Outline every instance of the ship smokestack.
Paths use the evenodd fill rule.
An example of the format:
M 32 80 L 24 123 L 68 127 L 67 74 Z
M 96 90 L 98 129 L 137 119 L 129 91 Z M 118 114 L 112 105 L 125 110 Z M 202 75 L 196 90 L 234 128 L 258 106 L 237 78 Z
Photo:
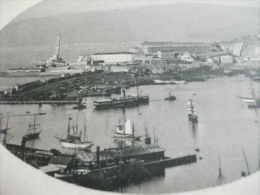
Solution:
M 123 94 L 123 97 L 125 97 L 125 90 L 122 90 Z

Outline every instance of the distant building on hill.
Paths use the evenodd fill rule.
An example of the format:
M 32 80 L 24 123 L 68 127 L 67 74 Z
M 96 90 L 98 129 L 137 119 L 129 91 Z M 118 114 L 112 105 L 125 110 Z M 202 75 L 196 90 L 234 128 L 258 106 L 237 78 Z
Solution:
M 157 54 L 158 58 L 166 59 L 170 59 L 177 58 L 180 54 L 180 53 L 173 51 L 157 51 Z
M 229 65 L 233 64 L 233 57 L 229 55 L 224 55 L 220 57 L 220 61 L 222 65 Z
M 194 54 L 204 53 L 211 52 L 212 50 L 212 46 L 209 44 L 201 42 L 149 42 L 145 41 L 139 46 L 141 51 L 147 55 L 152 55 L 158 52 L 159 51 L 173 51 L 179 53 L 190 52 L 188 53 Z
M 127 63 L 131 62 L 130 63 L 134 61 L 135 54 L 130 52 L 115 52 L 113 53 L 96 53 L 91 55 L 91 64 L 94 65 L 99 63 L 114 64 Z

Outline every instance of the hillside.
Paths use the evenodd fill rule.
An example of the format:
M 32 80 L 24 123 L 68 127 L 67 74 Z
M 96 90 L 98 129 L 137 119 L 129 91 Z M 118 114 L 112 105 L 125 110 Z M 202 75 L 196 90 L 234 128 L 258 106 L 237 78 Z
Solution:
M 20 20 L 17 17 L 16 21 L 9 24 L 0 32 L 1 42 L 1 47 L 45 46 L 54 44 L 58 33 L 62 35 L 62 44 L 67 45 L 87 43 L 128 42 L 140 42 L 145 40 L 152 41 L 206 41 L 229 40 L 239 37 L 252 34 L 259 34 L 259 13 L 258 9 L 254 8 L 234 7 L 206 4 L 202 6 L 198 4 L 176 3 L 168 5 L 154 5 L 136 8 L 127 9 L 98 11 L 75 13 L 65 13 L 40 17 L 25 18 Z M 42 6 L 40 13 L 48 11 L 46 7 Z M 59 0 L 52 3 L 58 5 Z

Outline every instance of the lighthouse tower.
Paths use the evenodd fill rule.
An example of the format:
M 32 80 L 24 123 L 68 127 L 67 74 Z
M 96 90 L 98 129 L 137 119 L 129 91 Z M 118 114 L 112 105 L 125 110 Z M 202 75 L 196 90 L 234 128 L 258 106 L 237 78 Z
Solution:
M 55 49 L 55 53 L 52 58 L 52 60 L 58 61 L 59 59 L 60 46 L 60 42 L 61 38 L 60 33 L 57 38 L 56 48 Z

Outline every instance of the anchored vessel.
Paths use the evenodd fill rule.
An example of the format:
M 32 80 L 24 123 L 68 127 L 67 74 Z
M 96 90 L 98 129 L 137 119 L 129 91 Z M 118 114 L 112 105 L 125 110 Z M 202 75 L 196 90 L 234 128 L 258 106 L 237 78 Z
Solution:
M 249 108 L 259 108 L 260 106 L 260 97 L 256 97 L 255 94 L 254 89 L 251 83 L 251 89 L 252 97 L 248 98 L 250 97 L 241 97 L 237 96 L 240 98 L 247 104 Z
M 114 138 L 123 139 L 133 139 L 137 141 L 138 139 L 139 141 L 142 136 L 136 136 L 134 133 L 134 128 L 132 124 L 131 123 L 130 119 L 128 119 L 125 123 L 124 125 L 118 124 L 120 125 L 115 126 L 115 131 Z
M 81 139 L 81 130 L 79 133 L 78 128 L 78 124 L 76 124 L 76 128 L 73 124 L 72 128 L 70 122 L 72 119 L 73 118 L 69 117 L 69 122 L 67 132 L 67 136 L 65 139 L 59 138 L 58 138 L 60 141 L 62 147 L 68 148 L 81 149 L 85 149 L 90 148 L 94 145 L 93 142 L 85 140 L 86 135 L 86 130 L 85 119 L 85 115 L 84 118 L 84 139 L 82 142 Z
M 8 130 L 12 128 L 8 128 L 9 115 L 7 118 L 6 127 L 7 128 L 2 128 L 2 117 L 1 115 L 0 124 L 0 133 L 7 133 L 7 129 Z
M 34 116 L 34 121 L 32 125 L 30 121 L 29 127 L 27 131 L 27 134 L 23 136 L 23 138 L 21 139 L 28 141 L 32 140 L 39 139 L 39 136 L 42 130 L 43 130 L 40 126 L 40 124 L 36 124 L 36 116 Z
M 73 109 L 78 109 L 79 110 L 86 109 L 86 105 L 83 103 L 82 102 L 82 98 L 79 98 L 79 102 L 78 102 L 77 106 L 74 106 Z
M 176 100 L 176 98 L 173 94 L 172 96 L 170 92 L 169 95 L 166 99 L 165 97 L 165 100 L 172 101 Z
M 196 122 L 198 121 L 198 117 L 196 113 L 196 109 L 195 109 L 193 100 L 191 99 L 187 102 L 188 106 L 187 110 L 188 112 L 188 117 L 190 121 Z
M 94 101 L 94 105 L 96 109 L 106 109 L 120 107 L 130 107 L 137 106 L 141 104 L 148 104 L 149 102 L 149 96 L 146 95 L 142 96 L 137 95 L 137 96 L 128 95 L 128 96 L 125 95 L 125 91 L 123 90 L 122 89 L 123 93 L 123 97 L 114 97 L 116 98 L 110 97 L 109 99 L 99 100 Z

